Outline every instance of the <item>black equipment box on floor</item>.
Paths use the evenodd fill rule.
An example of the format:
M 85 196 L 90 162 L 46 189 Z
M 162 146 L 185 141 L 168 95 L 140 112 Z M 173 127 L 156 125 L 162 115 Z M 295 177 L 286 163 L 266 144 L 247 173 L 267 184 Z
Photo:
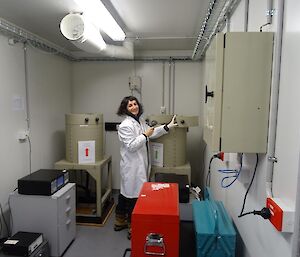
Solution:
M 10 255 L 23 256 L 29 256 L 37 249 L 41 246 L 44 241 L 43 239 L 43 235 L 41 233 L 21 232 L 18 232 L 3 243 L 3 246 L 2 251 L 6 254 Z
M 31 254 L 26 256 L 31 257 L 49 257 L 50 255 L 49 245 L 47 241 L 46 240 Z M 16 257 L 19 255 L 8 255 L 0 251 L 0 257 Z
M 179 202 L 181 203 L 185 203 L 189 202 L 189 184 L 188 177 L 187 175 L 183 175 L 172 173 L 156 173 L 155 176 L 155 182 L 173 183 L 177 183 L 179 188 Z
M 53 194 L 69 182 L 69 175 L 68 171 L 64 170 L 41 169 L 18 180 L 18 193 L 28 195 L 46 195 L 48 196 Z

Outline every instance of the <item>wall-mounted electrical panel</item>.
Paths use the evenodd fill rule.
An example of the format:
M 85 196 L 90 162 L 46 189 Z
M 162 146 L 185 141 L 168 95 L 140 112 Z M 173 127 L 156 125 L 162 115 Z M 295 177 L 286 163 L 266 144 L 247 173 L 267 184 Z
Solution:
M 269 32 L 229 32 L 227 33 L 218 33 L 212 42 L 206 53 L 205 60 L 205 90 L 204 125 L 204 139 L 214 152 L 219 151 L 229 152 L 260 153 L 266 153 L 267 149 L 268 118 L 269 114 L 270 93 L 272 64 L 273 42 L 273 33 Z

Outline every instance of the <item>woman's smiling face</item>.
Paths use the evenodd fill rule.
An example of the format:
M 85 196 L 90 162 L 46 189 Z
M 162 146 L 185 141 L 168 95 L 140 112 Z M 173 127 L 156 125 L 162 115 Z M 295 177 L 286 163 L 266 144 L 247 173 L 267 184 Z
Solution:
M 136 116 L 138 115 L 139 111 L 139 106 L 136 101 L 137 100 L 131 100 L 133 101 L 129 101 L 127 105 L 127 110 L 132 114 Z

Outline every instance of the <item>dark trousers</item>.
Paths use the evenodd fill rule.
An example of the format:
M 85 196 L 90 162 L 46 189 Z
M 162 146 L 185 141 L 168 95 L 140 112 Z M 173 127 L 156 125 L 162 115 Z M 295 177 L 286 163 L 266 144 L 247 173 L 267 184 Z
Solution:
M 126 197 L 121 194 L 119 194 L 118 199 L 118 203 L 116 207 L 115 213 L 118 215 L 123 215 L 127 217 L 129 222 L 131 221 L 131 215 L 132 213 L 137 200 L 137 198 L 128 198 Z

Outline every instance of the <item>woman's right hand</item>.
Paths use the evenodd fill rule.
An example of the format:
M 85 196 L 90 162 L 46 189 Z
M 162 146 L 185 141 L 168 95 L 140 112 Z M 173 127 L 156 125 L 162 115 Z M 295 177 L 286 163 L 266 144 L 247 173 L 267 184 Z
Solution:
M 149 137 L 153 134 L 154 130 L 154 127 L 151 127 L 147 129 L 144 133 L 147 137 Z

